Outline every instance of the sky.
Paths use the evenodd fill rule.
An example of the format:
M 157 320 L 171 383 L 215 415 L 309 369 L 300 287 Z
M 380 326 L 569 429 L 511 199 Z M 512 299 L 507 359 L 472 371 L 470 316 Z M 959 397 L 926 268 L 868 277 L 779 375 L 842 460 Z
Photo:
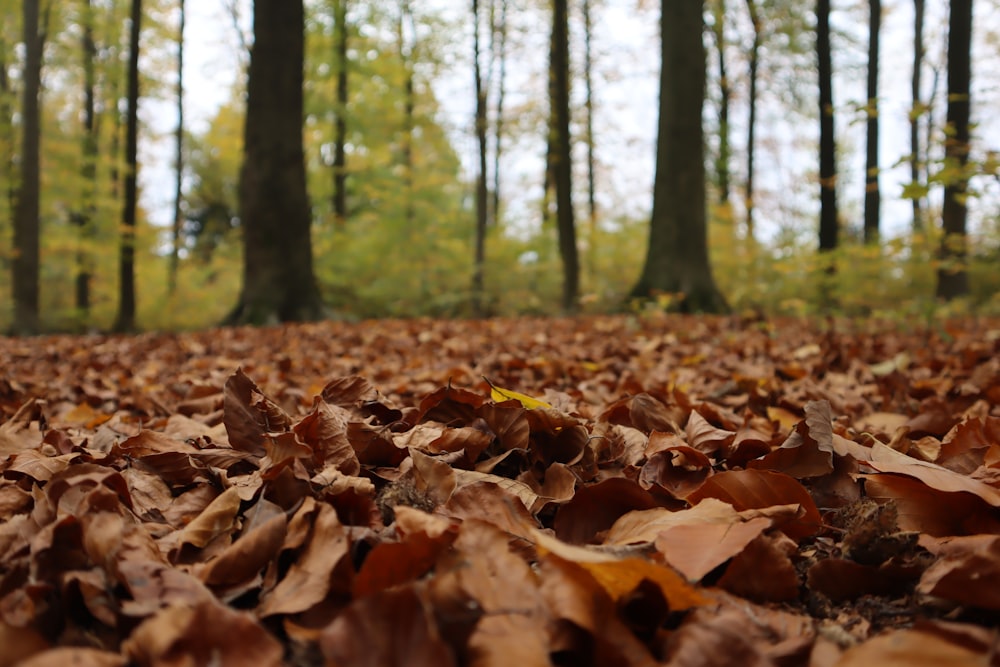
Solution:
M 635 11 L 637 0 L 605 0 L 595 12 L 595 82 L 599 204 L 604 216 L 642 217 L 648 214 L 654 162 L 659 56 L 657 14 L 649 1 L 645 10 Z M 816 185 L 808 176 L 814 165 L 813 145 L 818 129 L 788 114 L 781 98 L 792 86 L 785 80 L 762 82 L 762 103 L 758 117 L 758 230 L 771 237 L 784 225 L 801 224 L 802 214 L 818 211 Z M 883 0 L 880 94 L 881 118 L 880 159 L 884 230 L 900 234 L 910 223 L 910 202 L 896 200 L 910 172 L 899 160 L 909 152 L 908 115 L 910 91 L 912 1 Z M 864 114 L 853 109 L 865 98 L 866 2 L 835 0 L 835 93 L 838 141 L 844 149 L 839 164 L 841 217 L 848 224 L 859 227 L 864 177 Z M 243 75 L 238 34 L 228 7 L 233 0 L 205 0 L 187 3 L 185 68 L 186 120 L 192 131 L 203 130 L 220 104 L 227 100 L 234 81 Z M 176 122 L 173 100 L 145 100 L 141 112 L 157 139 L 143 145 L 144 165 L 141 175 L 144 201 L 153 223 L 166 225 L 171 214 L 172 170 L 172 132 Z M 456 44 L 451 71 L 433 84 L 441 105 L 441 121 L 448 129 L 471 178 L 477 150 L 472 133 L 473 94 L 467 54 L 472 44 Z M 512 40 L 517 41 L 522 54 L 541 54 L 512 64 L 508 82 L 508 109 L 514 110 L 533 99 L 543 99 L 547 28 L 513 10 Z M 530 226 L 540 188 L 544 149 L 541 137 L 526 137 L 509 146 L 502 169 L 507 191 L 522 193 L 508 208 L 515 227 L 520 217 Z M 981 145 L 1000 150 L 1000 119 L 987 111 L 1000 103 L 1000 84 L 980 66 L 974 79 L 974 116 Z M 980 63 L 997 58 L 997 41 L 990 42 L 989 26 L 1000 27 L 1000 11 L 995 0 L 977 2 L 976 30 L 980 33 L 973 62 Z M 925 36 L 928 62 L 942 64 L 947 28 L 944 0 L 929 1 Z M 736 83 L 732 114 L 732 140 L 737 156 L 743 152 L 746 119 L 744 63 L 729 59 Z M 466 3 L 455 0 L 428 0 L 461 23 L 465 19 Z M 248 38 L 251 31 L 249 0 L 237 0 L 240 27 Z M 993 198 L 981 209 L 1000 201 L 1000 190 L 992 181 L 981 184 Z M 734 12 L 733 25 L 747 33 L 742 13 Z M 581 35 L 573 33 L 575 59 L 580 60 Z M 941 71 L 936 94 L 943 100 L 945 77 Z M 736 183 L 743 182 L 742 165 L 734 161 Z M 925 96 L 930 95 L 933 76 L 925 75 Z M 574 90 L 574 101 L 582 106 L 582 85 Z M 582 166 L 582 148 L 574 156 Z

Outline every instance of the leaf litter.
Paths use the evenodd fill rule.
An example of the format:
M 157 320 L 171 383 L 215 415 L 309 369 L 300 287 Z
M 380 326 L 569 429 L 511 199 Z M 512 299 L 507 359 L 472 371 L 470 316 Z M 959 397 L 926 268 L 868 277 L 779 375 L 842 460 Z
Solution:
M 982 320 L 955 321 L 935 328 L 692 317 L 596 317 L 536 320 L 334 322 L 176 334 L 0 339 L 0 666 L 23 665 L 737 665 L 1000 664 L 1000 388 L 998 324 Z

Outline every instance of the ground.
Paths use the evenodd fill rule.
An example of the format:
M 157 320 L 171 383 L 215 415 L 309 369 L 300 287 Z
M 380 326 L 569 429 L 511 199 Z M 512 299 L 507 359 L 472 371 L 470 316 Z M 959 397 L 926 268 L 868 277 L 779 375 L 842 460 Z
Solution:
M 0 665 L 323 665 L 830 665 L 997 664 L 1000 607 L 1000 321 L 890 322 L 642 315 L 567 319 L 333 322 L 175 334 L 0 339 Z

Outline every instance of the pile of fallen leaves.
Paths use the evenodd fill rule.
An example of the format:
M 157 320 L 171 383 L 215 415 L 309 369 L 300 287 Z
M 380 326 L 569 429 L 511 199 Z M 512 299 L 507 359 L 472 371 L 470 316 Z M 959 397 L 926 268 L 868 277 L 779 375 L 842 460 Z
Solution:
M 1000 395 L 1000 326 L 972 320 L 916 329 L 841 322 L 755 322 L 735 318 L 609 318 L 333 323 L 167 335 L 0 339 L 0 666 L 13 665 L 831 665 L 1000 664 Z

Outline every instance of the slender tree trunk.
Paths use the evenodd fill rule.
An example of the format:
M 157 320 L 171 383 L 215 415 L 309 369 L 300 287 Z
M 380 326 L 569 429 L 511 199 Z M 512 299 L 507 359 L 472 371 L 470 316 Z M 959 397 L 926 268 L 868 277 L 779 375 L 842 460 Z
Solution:
M 93 271 L 93 261 L 91 247 L 94 237 L 97 184 L 97 159 L 98 139 L 96 119 L 96 85 L 95 64 L 97 52 L 94 36 L 94 9 L 90 0 L 83 0 L 83 34 L 81 44 L 84 75 L 84 107 L 81 175 L 83 183 L 82 201 L 71 217 L 78 228 L 78 246 L 76 260 L 75 299 L 76 307 L 82 320 L 80 324 L 86 326 L 91 307 L 91 283 Z
M 244 236 L 243 287 L 239 302 L 226 321 L 253 324 L 316 319 L 322 315 L 322 304 L 314 274 L 311 239 L 311 214 L 307 191 L 302 129 L 304 116 L 303 84 L 304 76 L 304 9 L 302 0 L 254 0 L 254 38 L 250 59 L 244 139 L 244 154 L 240 183 L 240 215 Z
M 336 96 L 337 102 L 334 131 L 333 198 L 332 205 L 336 229 L 344 229 L 347 220 L 346 155 L 347 128 L 346 117 L 348 102 L 348 39 L 347 10 L 348 0 L 335 0 L 335 48 L 336 52 L 334 60 L 337 68 L 337 85 Z
M 948 132 L 945 148 L 946 168 L 954 174 L 945 185 L 942 215 L 943 236 L 939 252 L 941 263 L 938 273 L 937 297 L 948 300 L 967 295 L 970 291 L 966 267 L 968 244 L 966 229 L 967 210 L 965 201 L 968 187 L 967 169 L 969 145 L 972 21 L 972 0 L 951 0 L 948 42 L 948 100 L 946 121 Z
M 179 0 L 179 21 L 177 41 L 177 77 L 176 96 L 178 120 L 175 135 L 175 183 L 171 253 L 168 277 L 168 293 L 172 295 L 176 290 L 178 275 L 181 234 L 183 221 L 182 201 L 183 193 L 184 149 L 184 81 L 183 76 L 184 56 L 185 0 Z
M 878 148 L 879 132 L 878 82 L 879 70 L 879 42 L 881 19 L 881 0 L 869 0 L 870 14 L 867 83 L 867 92 L 868 96 L 866 108 L 867 121 L 866 171 L 864 213 L 864 241 L 869 244 L 877 244 L 879 239 L 880 209 L 879 162 L 879 152 Z
M 706 80 L 706 51 L 702 40 L 704 3 L 661 0 L 661 61 L 659 115 L 653 202 L 648 250 L 642 274 L 632 293 L 634 298 L 651 299 L 661 295 L 680 295 L 679 309 L 689 312 L 718 312 L 726 310 L 727 306 L 714 281 L 708 257 L 704 149 L 702 117 Z
M 0 176 L 4 184 L 5 214 L 12 218 L 16 207 L 15 168 L 15 127 L 13 122 L 12 103 L 12 92 L 9 79 L 7 58 L 7 43 L 0 35 L 0 115 L 2 131 L 0 139 Z
M 480 39 L 480 14 L 478 0 L 472 0 L 472 17 L 474 29 L 473 54 L 474 80 L 476 101 L 475 114 L 475 131 L 478 148 L 478 172 L 476 182 L 476 225 L 474 265 L 472 291 L 472 312 L 477 317 L 485 316 L 484 291 L 485 246 L 487 227 L 488 190 L 486 165 L 488 148 L 486 135 L 487 129 L 487 90 L 483 83 L 481 68 Z
M 408 20 L 412 23 L 412 15 L 408 0 L 401 0 L 398 28 L 399 55 L 405 74 L 403 95 L 404 99 L 404 114 L 402 132 L 402 153 L 404 189 L 404 223 L 408 234 L 414 233 L 415 225 L 413 173 L 414 168 L 413 151 L 414 114 L 415 106 L 414 75 L 412 46 L 408 46 L 403 23 Z
M 583 0 L 582 8 L 584 29 L 584 58 L 585 108 L 586 119 L 585 124 L 585 141 L 587 152 L 586 160 L 587 168 L 587 224 L 588 228 L 587 267 L 591 276 L 595 276 L 597 271 L 595 254 L 598 223 L 598 215 L 596 197 L 596 170 L 594 122 L 593 70 L 591 0 Z
M 496 117 L 494 131 L 492 206 L 492 215 L 489 220 L 495 225 L 499 225 L 501 218 L 501 160 L 503 145 L 504 120 L 507 67 L 508 0 L 500 0 L 501 9 L 499 22 L 497 27 L 498 39 L 498 47 L 496 55 L 499 61 L 499 70 L 497 88 Z
M 920 138 L 920 119 L 924 112 L 924 106 L 921 101 L 921 89 L 923 62 L 925 51 L 923 40 L 925 0 L 914 0 L 913 67 L 911 81 L 911 94 L 912 104 L 910 114 L 910 136 L 911 154 L 909 159 L 912 185 L 916 186 L 924 181 L 923 174 L 923 155 Z M 913 215 L 912 227 L 914 232 L 923 232 L 926 228 L 923 209 L 924 198 L 917 193 L 911 198 Z
M 746 220 L 746 238 L 749 243 L 753 243 L 755 236 L 755 226 L 754 222 L 755 204 L 754 178 L 755 174 L 755 141 L 758 88 L 759 55 L 762 37 L 762 27 L 756 0 L 747 0 L 747 5 L 753 28 L 753 36 L 749 58 L 748 76 L 749 82 L 747 141 L 747 170 L 744 197 L 744 201 Z
M 137 202 L 137 149 L 138 127 L 139 73 L 138 63 L 139 58 L 142 5 L 141 0 L 132 0 L 130 22 L 126 131 L 124 199 L 120 245 L 119 278 L 119 305 L 114 329 L 119 332 L 133 331 L 135 327 L 136 300 L 135 287 L 135 250 Z
M 553 4 L 553 22 L 550 66 L 554 82 L 550 113 L 554 120 L 555 137 L 554 166 L 554 182 L 556 194 L 558 240 L 564 275 L 562 305 L 564 312 L 571 313 L 577 311 L 579 286 L 579 261 L 572 201 L 572 169 L 569 102 L 570 86 L 568 18 L 568 0 L 555 0 Z
M 23 36 L 25 48 L 22 99 L 22 141 L 20 157 L 20 180 L 14 213 L 12 283 L 14 307 L 13 333 L 25 335 L 37 333 L 40 325 L 39 315 L 40 231 L 39 210 L 40 188 L 40 108 L 42 53 L 43 39 L 39 31 L 39 2 L 35 0 L 23 0 Z
M 816 12 L 817 21 L 816 38 L 819 90 L 820 136 L 819 158 L 820 204 L 819 249 L 824 252 L 836 249 L 838 245 L 838 217 L 836 195 L 836 184 L 837 176 L 835 152 L 835 135 L 832 78 L 832 65 L 829 18 L 830 8 L 830 0 L 818 0 Z
M 729 123 L 730 103 L 732 95 L 732 90 L 727 71 L 725 32 L 725 21 L 726 5 L 725 0 L 716 0 L 714 7 L 714 17 L 712 29 L 718 64 L 719 86 L 720 99 L 718 112 L 719 128 L 719 148 L 716 156 L 715 167 L 718 192 L 718 203 L 725 214 L 731 214 L 731 194 L 730 159 L 731 155 Z

